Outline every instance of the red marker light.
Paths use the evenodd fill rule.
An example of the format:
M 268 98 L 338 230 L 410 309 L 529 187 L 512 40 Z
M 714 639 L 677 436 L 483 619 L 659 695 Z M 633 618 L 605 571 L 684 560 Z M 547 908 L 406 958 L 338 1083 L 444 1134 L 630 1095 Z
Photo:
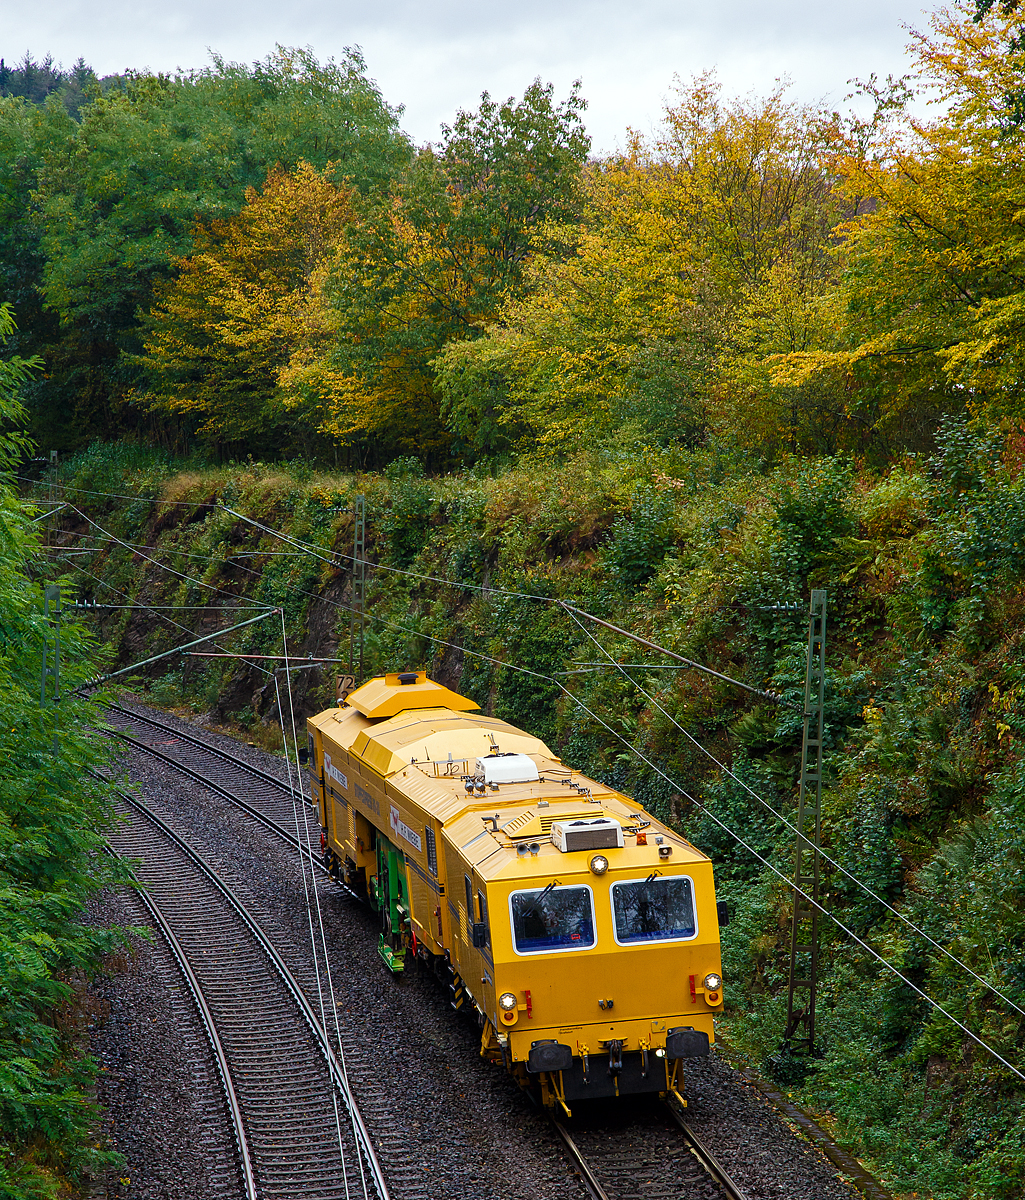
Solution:
M 532 1005 L 531 992 L 525 989 L 524 993 L 526 1005 L 526 1014 L 528 1019 L 532 1019 Z
M 691 974 L 689 977 L 689 982 L 691 998 L 692 1002 L 696 1001 L 696 994 L 695 975 Z

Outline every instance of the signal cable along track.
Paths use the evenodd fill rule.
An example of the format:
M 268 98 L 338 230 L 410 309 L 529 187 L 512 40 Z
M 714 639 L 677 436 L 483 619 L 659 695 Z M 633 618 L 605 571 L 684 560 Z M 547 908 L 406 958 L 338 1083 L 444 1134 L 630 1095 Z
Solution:
M 682 1194 L 693 1200 L 749 1200 L 744 1193 L 670 1103 L 642 1102 L 627 1112 L 610 1115 L 607 1111 L 591 1115 L 575 1111 L 572 1131 L 553 1117 L 551 1121 L 562 1140 L 591 1200 L 677 1200 Z
M 203 858 L 141 801 L 118 791 L 118 811 L 129 818 L 110 838 L 112 849 L 122 857 L 139 860 L 136 873 L 169 926 L 205 1005 L 223 1055 L 222 1077 L 234 1093 L 242 1127 L 239 1156 L 250 1161 L 258 1200 L 355 1200 L 360 1197 L 389 1200 L 389 1192 L 368 1131 L 350 1093 L 347 1080 L 322 1027 L 301 988 L 262 929 Z

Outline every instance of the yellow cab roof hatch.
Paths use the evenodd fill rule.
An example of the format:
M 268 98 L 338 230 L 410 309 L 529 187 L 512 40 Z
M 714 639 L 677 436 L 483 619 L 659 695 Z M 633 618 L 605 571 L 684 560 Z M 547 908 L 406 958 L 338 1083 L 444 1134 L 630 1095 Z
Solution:
M 445 708 L 455 712 L 478 710 L 479 705 L 442 685 L 428 679 L 425 671 L 392 673 L 373 678 L 351 693 L 346 700 L 347 705 L 355 708 L 368 719 L 381 719 L 394 716 L 403 711 L 414 709 Z

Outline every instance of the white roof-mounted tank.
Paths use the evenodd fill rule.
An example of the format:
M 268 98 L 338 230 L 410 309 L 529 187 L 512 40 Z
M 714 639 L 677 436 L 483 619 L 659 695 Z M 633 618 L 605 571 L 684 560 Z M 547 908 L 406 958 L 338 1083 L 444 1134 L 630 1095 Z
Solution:
M 554 821 L 551 828 L 551 838 L 554 845 L 564 853 L 581 850 L 611 849 L 624 846 L 623 830 L 618 820 L 604 816 L 596 818 L 586 818 L 561 821 Z
M 539 780 L 538 766 L 527 754 L 517 753 L 506 753 L 476 758 L 476 772 L 478 778 L 483 777 L 485 784 L 508 784 L 534 782 Z

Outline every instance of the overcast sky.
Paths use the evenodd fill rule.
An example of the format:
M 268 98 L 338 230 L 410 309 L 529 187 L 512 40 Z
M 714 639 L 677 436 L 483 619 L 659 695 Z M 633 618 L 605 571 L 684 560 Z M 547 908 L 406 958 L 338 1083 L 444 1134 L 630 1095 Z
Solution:
M 101 75 L 131 67 L 165 71 L 205 65 L 210 48 L 229 59 L 249 62 L 266 56 L 276 43 L 311 46 L 322 60 L 358 44 L 389 103 L 405 105 L 404 128 L 419 142 L 438 139 L 440 125 L 462 107 L 472 109 L 484 88 L 500 98 L 521 92 L 536 75 L 554 82 L 560 97 L 578 77 L 589 104 L 587 123 L 597 151 L 621 145 L 627 125 L 647 132 L 656 125 L 675 73 L 685 78 L 714 67 L 728 93 L 766 92 L 778 76 L 790 76 L 796 97 L 842 104 L 849 78 L 905 71 L 906 24 L 921 28 L 927 24 L 923 0 L 863 0 L 856 4 L 810 4 L 793 0 L 603 0 L 519 0 L 499 5 L 482 0 L 393 0 L 391 4 L 321 0 L 0 0 L 0 52 L 9 64 L 29 50 L 37 59 L 48 53 L 67 67 L 81 55 Z

